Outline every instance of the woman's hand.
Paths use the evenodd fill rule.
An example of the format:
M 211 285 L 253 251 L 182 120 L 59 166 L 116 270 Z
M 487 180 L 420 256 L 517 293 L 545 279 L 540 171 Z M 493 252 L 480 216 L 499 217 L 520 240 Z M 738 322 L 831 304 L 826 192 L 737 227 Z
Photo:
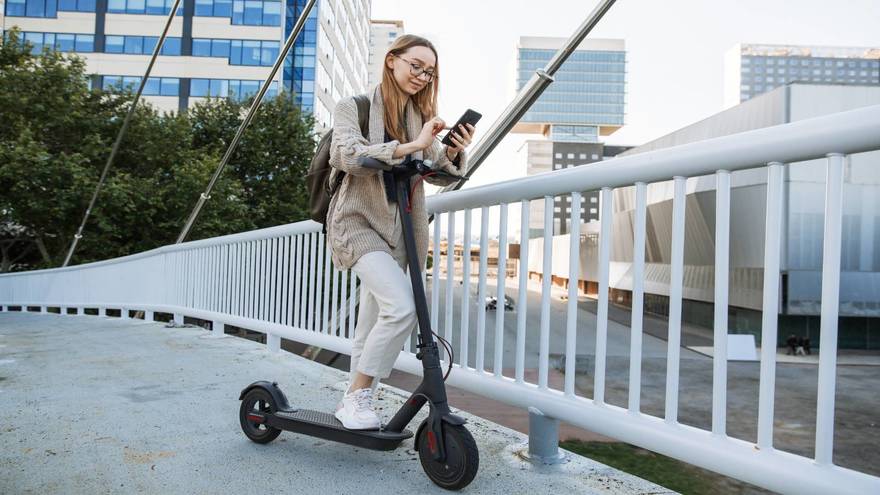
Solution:
M 439 117 L 434 117 L 423 125 L 423 127 L 414 143 L 418 145 L 420 150 L 428 149 L 432 146 L 435 136 L 445 128 L 446 126 L 445 122 Z
M 475 130 L 474 126 L 470 124 L 460 125 L 458 129 L 452 129 L 450 132 L 450 139 L 454 144 L 454 146 L 448 146 L 446 151 L 448 159 L 453 160 L 457 159 L 458 154 L 471 144 L 473 135 Z

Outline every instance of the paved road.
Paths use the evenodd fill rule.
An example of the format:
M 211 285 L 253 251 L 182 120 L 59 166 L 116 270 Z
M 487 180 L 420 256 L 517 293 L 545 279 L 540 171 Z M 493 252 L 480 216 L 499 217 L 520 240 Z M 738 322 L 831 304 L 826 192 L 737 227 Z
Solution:
M 318 410 L 331 410 L 341 393 L 346 374 L 288 353 L 270 354 L 258 343 L 229 336 L 217 339 L 201 328 L 167 328 L 161 323 L 86 316 L 41 315 L 0 312 L 0 439 L 0 494 L 195 493 L 448 493 L 432 485 L 422 471 L 410 439 L 394 452 L 372 452 L 286 432 L 267 447 L 246 440 L 238 424 L 239 390 L 257 379 L 276 379 L 294 404 Z M 481 471 L 465 493 L 494 494 L 545 493 L 670 493 L 662 488 L 580 457 L 557 469 L 533 469 L 515 456 L 525 439 L 523 435 L 463 412 L 481 450 Z M 395 388 L 381 388 L 380 414 L 386 416 L 406 399 Z

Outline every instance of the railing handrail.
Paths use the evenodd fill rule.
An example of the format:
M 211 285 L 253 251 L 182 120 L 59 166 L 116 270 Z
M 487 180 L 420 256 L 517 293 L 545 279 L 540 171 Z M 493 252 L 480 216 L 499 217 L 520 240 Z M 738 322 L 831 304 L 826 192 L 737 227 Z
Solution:
M 0 274 L 0 277 L 7 277 L 47 273 L 51 272 L 56 273 L 86 269 L 133 261 L 140 259 L 167 253 L 220 245 L 225 245 L 264 239 L 315 232 L 321 232 L 321 224 L 310 220 L 298 222 L 238 233 L 175 244 L 166 245 L 146 251 L 120 257 L 72 266 Z
M 673 179 L 675 176 L 694 177 L 713 174 L 719 170 L 736 171 L 765 165 L 770 162 L 791 163 L 824 157 L 832 149 L 835 153 L 850 154 L 873 150 L 880 146 L 880 104 L 857 109 L 695 142 L 643 153 L 614 158 L 584 167 L 574 167 L 457 191 L 429 197 L 427 206 L 429 213 L 443 212 L 515 202 L 582 191 L 631 186 L 638 182 L 649 183 Z
M 638 154 L 614 158 L 585 167 L 575 167 L 427 197 L 427 208 L 430 213 L 481 207 L 608 187 L 617 187 L 668 180 L 676 176 L 694 177 L 714 173 L 719 170 L 735 171 L 763 165 L 772 161 L 787 163 L 822 158 L 831 148 L 837 153 L 848 154 L 868 151 L 880 145 L 880 104 L 803 120 Z M 0 277 L 83 269 L 124 262 L 175 251 L 320 231 L 320 224 L 308 220 L 299 222 L 161 247 L 131 255 L 74 266 L 1 274 Z

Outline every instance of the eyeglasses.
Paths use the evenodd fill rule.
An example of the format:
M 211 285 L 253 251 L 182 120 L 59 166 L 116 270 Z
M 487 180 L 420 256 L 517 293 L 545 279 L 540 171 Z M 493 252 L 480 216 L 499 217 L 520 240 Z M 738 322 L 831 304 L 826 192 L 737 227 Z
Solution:
M 410 65 L 411 73 L 414 77 L 421 77 L 425 81 L 429 83 L 433 81 L 435 75 L 433 71 L 429 71 L 425 69 L 420 65 L 412 62 L 397 55 L 392 54 L 395 58 L 399 58 Z

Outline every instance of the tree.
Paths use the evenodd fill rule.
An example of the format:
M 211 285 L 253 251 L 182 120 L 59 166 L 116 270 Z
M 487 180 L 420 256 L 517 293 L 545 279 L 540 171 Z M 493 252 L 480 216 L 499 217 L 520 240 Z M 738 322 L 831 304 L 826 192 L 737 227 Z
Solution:
M 89 87 L 84 62 L 76 56 L 47 51 L 37 54 L 19 41 L 19 32 L 12 30 L 0 42 L 0 226 L 0 271 L 58 266 L 64 258 L 97 183 L 119 128 L 133 98 L 129 91 L 107 91 Z M 81 263 L 130 254 L 173 243 L 213 173 L 248 104 L 214 98 L 184 113 L 160 113 L 148 104 L 140 103 L 81 238 L 72 262 Z M 314 148 L 311 116 L 302 116 L 288 94 L 263 103 L 228 167 L 220 177 L 188 239 L 198 239 L 307 219 L 304 172 Z

